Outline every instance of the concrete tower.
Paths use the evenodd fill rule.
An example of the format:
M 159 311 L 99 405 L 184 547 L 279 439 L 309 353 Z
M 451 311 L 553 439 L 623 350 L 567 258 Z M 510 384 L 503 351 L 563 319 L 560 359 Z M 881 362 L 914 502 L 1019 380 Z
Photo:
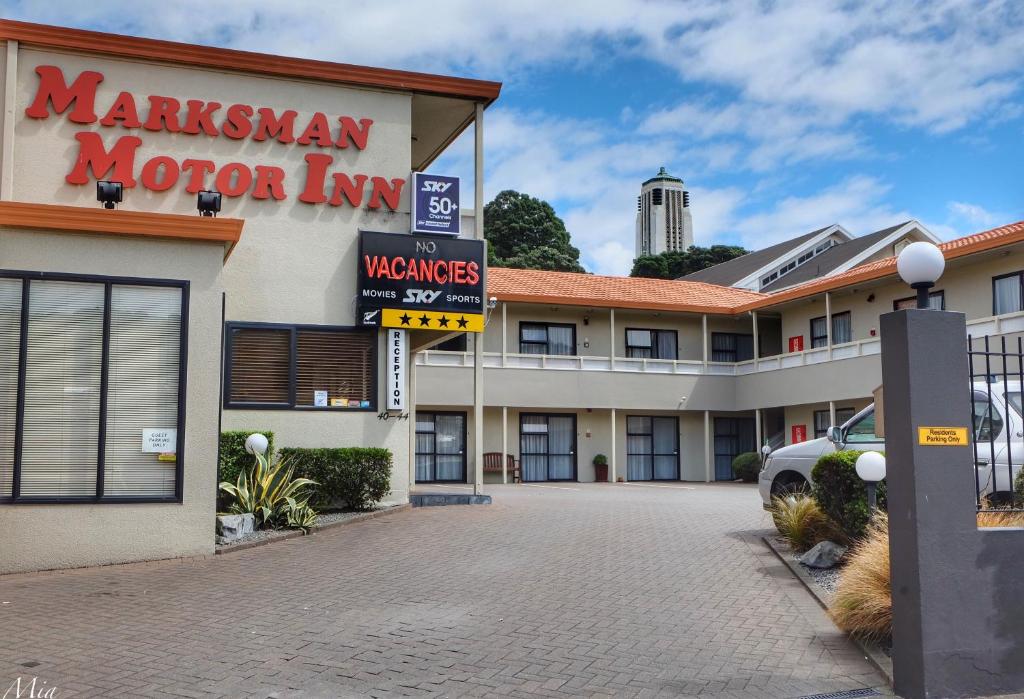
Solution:
M 636 227 L 635 256 L 654 255 L 669 251 L 684 251 L 693 245 L 692 217 L 689 208 L 689 194 L 682 179 L 669 175 L 662 166 L 657 175 L 643 183 L 638 200 Z

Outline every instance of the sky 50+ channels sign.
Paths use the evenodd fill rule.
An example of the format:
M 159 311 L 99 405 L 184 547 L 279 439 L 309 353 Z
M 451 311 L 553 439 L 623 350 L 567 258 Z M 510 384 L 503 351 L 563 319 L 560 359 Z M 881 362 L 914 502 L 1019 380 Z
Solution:
M 424 235 L 360 231 L 358 290 L 360 323 L 366 325 L 447 332 L 482 332 L 484 324 L 484 241 Z
M 442 233 L 456 236 L 460 234 L 460 181 L 458 177 L 438 175 L 418 172 L 413 172 L 413 187 L 411 229 L 412 233 Z

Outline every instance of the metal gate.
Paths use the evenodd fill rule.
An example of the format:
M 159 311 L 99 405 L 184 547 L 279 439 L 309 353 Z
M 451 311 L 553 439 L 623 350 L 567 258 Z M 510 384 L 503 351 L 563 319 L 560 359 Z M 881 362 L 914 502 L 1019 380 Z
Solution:
M 1024 422 L 1021 391 L 1024 384 L 1024 338 L 1019 337 L 1009 340 L 1004 336 L 975 338 L 968 335 L 968 358 L 971 381 L 970 398 L 972 414 L 974 468 L 976 499 L 979 510 L 1024 510 L 1024 478 L 1020 475 L 1024 454 Z

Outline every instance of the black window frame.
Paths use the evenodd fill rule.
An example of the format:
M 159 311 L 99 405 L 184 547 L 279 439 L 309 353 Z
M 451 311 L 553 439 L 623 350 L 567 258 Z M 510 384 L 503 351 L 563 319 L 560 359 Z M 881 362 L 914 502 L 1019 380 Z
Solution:
M 578 356 L 577 345 L 577 327 L 575 323 L 555 323 L 539 321 L 519 321 L 519 346 L 520 354 L 527 354 L 523 352 L 523 345 L 543 346 L 546 350 L 539 355 L 554 356 Z M 554 327 L 571 328 L 572 332 L 572 338 L 571 343 L 573 351 L 571 354 L 565 354 L 553 355 L 548 351 L 550 343 L 548 336 L 548 329 Z M 543 327 L 545 330 L 545 341 L 523 340 L 523 331 L 525 326 Z
M 753 342 L 753 333 L 721 332 L 713 331 L 711 334 L 711 361 L 726 363 L 736 363 L 744 361 L 751 361 L 754 359 Z M 749 359 L 739 359 L 738 338 L 745 337 L 750 338 L 751 345 L 751 355 Z M 732 338 L 732 349 L 715 349 L 715 337 L 728 337 Z M 728 353 L 732 355 L 733 359 L 714 359 L 715 352 L 720 353 Z
M 1021 312 L 1024 308 L 1024 270 L 993 276 L 991 284 L 992 296 L 992 316 L 1008 314 L 1009 313 Z M 1003 279 L 1011 278 L 1016 276 L 1018 280 L 1018 293 L 1020 310 L 1016 311 L 1008 311 L 1004 313 L 999 313 L 996 307 L 996 282 Z
M 929 300 L 935 297 L 941 298 L 941 302 L 939 310 L 946 310 L 945 297 L 944 290 L 929 291 Z M 909 296 L 893 300 L 893 311 L 899 310 L 899 304 L 910 301 L 916 304 L 917 296 Z
M 186 280 L 45 272 L 0 269 L 0 278 L 22 279 L 19 357 L 11 495 L 0 494 L 0 504 L 179 504 L 183 503 L 186 419 L 187 372 L 190 282 Z M 91 496 L 56 497 L 48 496 L 21 496 L 20 491 L 28 346 L 29 305 L 32 281 L 61 281 L 100 284 L 104 284 L 104 309 L 101 356 L 100 399 L 98 413 L 96 494 Z M 177 434 L 175 458 L 175 484 L 174 495 L 165 497 L 109 496 L 104 493 L 105 482 L 106 434 L 110 347 L 110 323 L 112 286 L 171 287 L 181 289 L 181 312 L 180 316 L 177 412 Z
M 831 344 L 834 345 L 835 327 L 836 319 L 846 316 L 850 316 L 851 330 L 851 338 L 850 343 L 854 341 L 852 337 L 852 311 L 844 311 L 839 313 L 831 314 L 831 316 L 824 315 L 810 319 L 809 326 L 810 349 L 827 347 Z M 819 336 L 814 335 L 814 323 L 821 320 L 826 320 L 826 334 Z M 816 339 L 824 340 L 823 344 L 815 344 Z M 831 327 L 828 326 L 831 322 Z
M 652 464 L 651 468 L 652 478 L 648 481 L 630 481 L 634 482 L 664 482 L 681 480 L 681 447 L 679 417 L 671 415 L 629 414 L 626 417 L 626 467 L 628 473 L 630 456 L 648 456 L 652 458 Z M 674 420 L 675 450 L 673 454 L 659 454 L 654 451 L 654 419 Z M 658 456 L 675 456 L 675 478 L 658 478 L 654 477 L 655 472 L 653 459 Z M 629 440 L 630 436 L 651 437 L 651 450 L 647 452 L 629 452 Z M 651 425 L 650 432 L 634 432 L 630 430 L 630 418 L 649 419 Z
M 278 323 L 227 321 L 224 326 L 223 393 L 222 407 L 226 410 L 283 410 L 349 412 L 376 412 L 379 400 L 379 347 L 380 343 L 376 326 L 356 326 Z M 372 336 L 370 366 L 372 371 L 369 407 L 329 406 L 316 406 L 296 405 L 297 365 L 297 340 L 299 331 L 342 332 L 362 333 Z M 290 330 L 289 371 L 289 398 L 288 403 L 232 402 L 230 398 L 231 394 L 233 343 L 232 331 L 236 329 Z
M 635 349 L 650 349 L 652 356 L 647 358 L 653 359 L 678 360 L 679 351 L 678 338 L 678 332 L 672 329 L 642 328 L 626 327 L 624 333 L 624 342 L 626 358 L 646 358 L 644 357 L 634 357 L 630 352 Z M 658 349 L 658 334 L 672 334 L 675 338 L 676 356 L 672 357 L 666 357 L 654 356 Z M 646 348 L 640 345 L 631 345 L 629 342 L 629 333 L 639 331 L 647 332 L 651 333 L 651 344 Z
M 820 438 L 826 436 L 827 429 L 831 422 L 831 417 L 830 410 L 817 410 L 813 412 L 813 420 L 814 438 Z M 857 410 L 852 407 L 838 407 L 835 409 L 837 426 L 841 426 L 851 419 L 856 415 Z M 826 425 L 824 429 L 818 430 L 818 420 L 819 416 L 824 416 Z M 840 412 L 849 413 L 845 419 L 840 419 Z
M 462 459 L 462 479 L 456 479 L 417 480 L 416 483 L 468 483 L 468 434 L 467 430 L 468 422 L 468 413 L 463 411 L 424 410 L 417 412 L 413 427 L 414 436 L 413 467 L 415 472 L 416 466 L 416 457 L 429 455 L 435 458 L 434 472 L 436 477 L 436 457 L 443 454 L 438 454 L 436 440 L 436 416 L 454 416 L 462 418 L 462 428 L 461 433 L 463 448 L 461 455 Z M 418 451 L 415 437 L 421 434 L 431 434 L 435 435 L 433 452 L 422 452 Z M 424 415 L 433 415 L 432 423 L 435 429 L 429 433 L 418 429 L 418 420 Z

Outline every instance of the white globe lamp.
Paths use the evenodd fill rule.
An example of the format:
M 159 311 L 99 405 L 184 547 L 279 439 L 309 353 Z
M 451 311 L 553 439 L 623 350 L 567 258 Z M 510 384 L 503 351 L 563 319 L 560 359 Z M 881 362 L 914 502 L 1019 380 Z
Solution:
M 245 441 L 244 447 L 246 452 L 254 455 L 259 454 L 265 454 L 268 448 L 269 444 L 268 438 L 264 435 L 259 433 L 255 433 L 248 436 Z
M 929 295 L 928 290 L 933 287 L 944 271 L 945 259 L 940 249 L 931 242 L 919 241 L 910 244 L 900 252 L 897 258 L 897 270 L 901 279 L 917 291 L 917 306 L 920 310 L 929 308 Z
M 877 483 L 886 478 L 886 459 L 881 453 L 874 451 L 868 451 L 861 454 L 856 460 L 856 471 L 858 476 L 866 482 L 868 501 L 870 511 L 874 512 L 877 507 L 876 491 Z

